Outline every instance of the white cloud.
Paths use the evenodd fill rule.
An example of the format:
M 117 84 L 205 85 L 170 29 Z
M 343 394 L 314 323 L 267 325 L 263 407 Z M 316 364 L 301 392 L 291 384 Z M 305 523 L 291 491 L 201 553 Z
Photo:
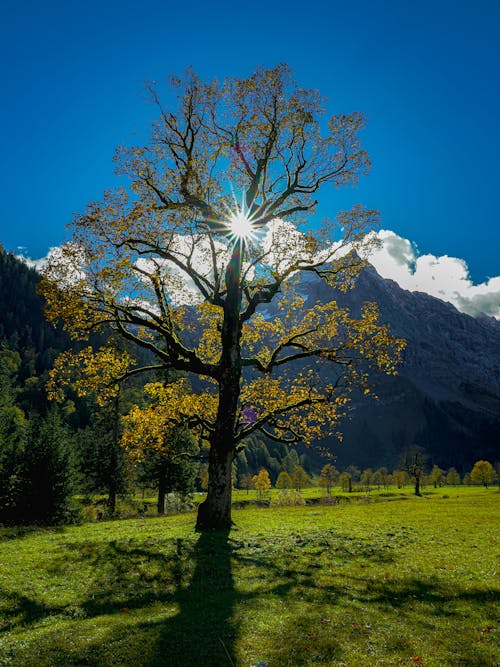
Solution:
M 466 260 L 445 255 L 439 256 L 429 254 L 420 255 L 414 243 L 389 230 L 381 230 L 374 234 L 381 244 L 370 255 L 369 260 L 381 276 L 394 280 L 404 289 L 424 292 L 451 303 L 460 311 L 475 316 L 483 314 L 500 319 L 500 276 L 491 278 L 485 282 L 475 285 L 470 278 Z M 270 253 L 266 259 L 270 264 L 280 262 L 281 270 L 294 257 L 305 250 L 305 238 L 295 226 L 281 221 L 274 221 L 260 243 Z M 197 302 L 202 298 L 190 279 L 174 266 L 170 264 L 170 290 L 176 302 Z M 208 278 L 212 277 L 211 255 L 206 244 L 202 243 L 197 246 L 193 257 L 197 270 Z M 33 260 L 22 254 L 17 257 L 30 266 L 40 271 L 45 267 L 48 257 L 59 252 L 57 248 L 52 248 L 47 257 Z M 216 242 L 218 268 L 222 272 L 229 258 L 227 245 Z M 182 255 L 186 253 L 185 240 L 180 236 L 175 249 Z M 138 264 L 144 261 L 143 268 L 149 268 L 149 261 L 139 260 Z M 284 253 L 286 245 L 288 257 Z
M 482 313 L 500 319 L 500 277 L 491 278 L 483 283 L 475 285 L 470 278 L 467 263 L 463 259 L 447 256 L 437 256 L 430 254 L 419 255 L 416 245 L 389 230 L 381 230 L 373 234 L 380 240 L 380 246 L 370 255 L 369 260 L 381 276 L 395 280 L 402 288 L 412 291 L 421 291 L 451 303 L 460 311 L 476 316 Z

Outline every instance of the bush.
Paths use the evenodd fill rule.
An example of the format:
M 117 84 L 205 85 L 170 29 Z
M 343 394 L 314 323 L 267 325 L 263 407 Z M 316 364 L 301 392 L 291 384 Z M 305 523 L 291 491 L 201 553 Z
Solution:
M 300 506 L 306 504 L 304 499 L 299 492 L 292 490 L 283 490 L 276 495 L 271 501 L 271 506 Z

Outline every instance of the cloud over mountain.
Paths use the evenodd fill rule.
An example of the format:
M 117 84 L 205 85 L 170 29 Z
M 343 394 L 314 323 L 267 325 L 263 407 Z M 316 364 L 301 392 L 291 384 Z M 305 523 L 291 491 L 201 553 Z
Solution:
M 372 233 L 380 242 L 380 247 L 374 250 L 368 259 L 381 276 L 393 280 L 406 290 L 423 292 L 453 304 L 459 311 L 475 316 L 483 314 L 500 319 L 500 276 L 491 278 L 485 282 L 475 285 L 470 278 L 466 260 L 446 255 L 440 256 L 429 254 L 420 254 L 414 243 L 390 230 L 381 230 Z M 43 269 L 47 261 L 47 257 L 34 260 L 24 255 L 18 255 L 25 263 L 39 271 Z M 52 248 L 48 254 L 58 250 Z
M 381 230 L 375 233 L 380 242 L 380 247 L 373 252 L 369 259 L 371 263 L 382 277 L 391 279 L 398 283 L 401 287 L 410 291 L 420 291 L 451 303 L 459 310 L 473 316 L 484 314 L 500 319 L 500 276 L 492 278 L 485 282 L 475 285 L 470 278 L 467 264 L 465 260 L 446 255 L 440 256 L 429 254 L 420 255 L 413 243 L 389 230 Z

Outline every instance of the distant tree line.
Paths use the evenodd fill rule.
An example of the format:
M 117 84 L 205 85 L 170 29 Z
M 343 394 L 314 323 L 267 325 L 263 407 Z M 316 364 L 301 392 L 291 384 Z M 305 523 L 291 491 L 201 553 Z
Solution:
M 435 465 L 429 470 L 417 468 L 418 463 L 412 462 L 406 468 L 395 469 L 390 473 L 385 466 L 374 470 L 369 468 L 362 471 L 353 464 L 340 472 L 332 463 L 325 464 L 318 476 L 311 476 L 299 464 L 289 472 L 282 468 L 276 479 L 274 487 L 280 490 L 294 490 L 300 492 L 304 487 L 319 486 L 330 496 L 336 487 L 343 492 L 368 492 L 375 490 L 395 488 L 402 489 L 410 485 L 415 486 L 415 479 L 418 478 L 418 490 L 426 487 L 439 488 L 446 486 L 473 485 L 480 485 L 487 487 L 499 481 L 499 471 L 488 461 L 479 460 L 462 478 L 454 467 L 444 470 Z M 273 487 L 269 471 L 262 467 L 256 475 L 242 474 L 238 479 L 238 488 L 248 490 L 255 489 L 260 495 Z

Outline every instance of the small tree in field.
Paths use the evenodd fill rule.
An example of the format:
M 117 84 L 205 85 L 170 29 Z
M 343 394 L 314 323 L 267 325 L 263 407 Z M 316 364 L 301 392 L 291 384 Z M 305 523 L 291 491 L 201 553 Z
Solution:
M 365 470 L 364 470 L 362 474 L 361 475 L 360 482 L 362 486 L 364 486 L 366 491 L 370 491 L 373 483 L 374 475 L 373 470 L 369 468 Z
M 375 211 L 356 206 L 314 232 L 299 227 L 316 210 L 318 191 L 329 183 L 336 187 L 354 183 L 368 170 L 369 160 L 357 137 L 364 122 L 360 114 L 336 115 L 323 123 L 323 101 L 316 91 L 298 88 L 286 66 L 258 70 L 248 78 L 205 83 L 190 70 L 184 78 L 171 81 L 179 103 L 166 109 L 154 87 L 148 87 L 159 114 L 147 146 L 119 147 L 115 161 L 124 184 L 74 218 L 72 240 L 51 255 L 41 287 L 50 320 L 62 319 L 74 338 L 85 338 L 94 330 L 107 327 L 148 352 L 154 361 L 143 367 L 84 350 L 76 355 L 73 363 L 85 366 L 94 378 L 120 379 L 146 370 L 170 368 L 199 376 L 197 393 L 180 379 L 167 404 L 157 389 L 158 410 L 168 410 L 170 422 L 190 428 L 209 444 L 208 498 L 199 506 L 197 528 L 203 531 L 231 526 L 232 463 L 242 444 L 254 431 L 284 443 L 311 442 L 328 433 L 336 433 L 340 417 L 345 414 L 354 386 L 370 393 L 366 373 L 371 366 L 392 375 L 404 342 L 389 335 L 387 326 L 380 324 L 376 304 L 365 304 L 356 318 L 332 300 L 307 306 L 297 287 L 301 274 L 314 275 L 341 290 L 351 287 L 373 238 L 366 234 L 378 217 Z M 66 373 L 68 359 L 56 365 L 53 380 Z M 271 320 L 264 310 L 273 301 L 276 315 Z
M 291 477 L 289 473 L 285 471 L 281 471 L 278 476 L 275 486 L 278 489 L 289 489 L 293 488 L 293 482 Z
M 452 486 L 460 485 L 461 483 L 461 479 L 459 474 L 455 468 L 453 467 L 452 467 L 447 471 L 446 476 L 446 484 Z
M 262 498 L 267 491 L 271 488 L 271 482 L 268 471 L 264 469 L 261 469 L 258 474 L 252 477 L 253 486 L 257 491 L 259 498 Z
M 463 485 L 467 486 L 472 484 L 472 483 L 471 473 L 469 472 L 466 473 L 465 473 L 462 481 Z
M 429 480 L 434 486 L 436 488 L 444 483 L 445 480 L 444 475 L 444 471 L 436 465 L 434 465 L 429 476 Z
M 250 474 L 244 473 L 246 474 L 241 475 L 240 479 L 239 480 L 239 487 L 242 489 L 246 490 L 248 495 L 249 490 L 254 488 L 252 477 Z
M 403 488 L 407 485 L 409 481 L 409 477 L 407 472 L 403 470 L 394 470 L 392 476 L 394 485 L 399 489 Z
M 327 464 L 322 468 L 319 480 L 319 486 L 326 490 L 327 495 L 331 495 L 332 488 L 337 481 L 339 476 L 338 470 L 331 464 Z
M 487 461 L 481 460 L 475 463 L 470 474 L 472 479 L 473 483 L 477 484 L 481 484 L 487 488 L 489 484 L 493 483 L 496 478 L 496 474 L 492 464 Z
M 297 466 L 292 472 L 291 476 L 293 487 L 296 491 L 301 492 L 302 488 L 307 487 L 311 485 L 311 479 L 302 466 Z
M 405 468 L 408 474 L 414 480 L 414 492 L 416 496 L 421 496 L 421 486 L 425 471 L 425 457 L 420 448 L 415 448 L 405 455 Z
M 352 492 L 352 475 L 346 471 L 345 471 L 340 474 L 339 479 L 339 484 L 341 489 L 350 493 Z

